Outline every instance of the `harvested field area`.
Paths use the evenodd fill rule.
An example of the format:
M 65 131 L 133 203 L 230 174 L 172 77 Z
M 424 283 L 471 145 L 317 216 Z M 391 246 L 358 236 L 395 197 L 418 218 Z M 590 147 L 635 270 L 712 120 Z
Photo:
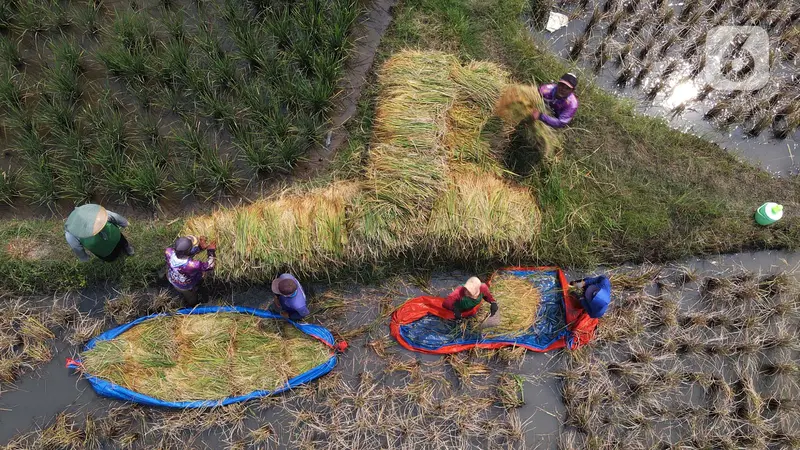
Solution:
M 695 278 L 695 273 L 677 270 L 656 275 L 651 272 L 652 282 L 618 292 L 611 313 L 601 320 L 598 341 L 587 348 L 566 355 L 564 370 L 560 373 L 562 398 L 566 407 L 565 428 L 561 436 L 561 448 L 575 449 L 621 447 L 630 448 L 796 448 L 800 441 L 800 409 L 797 404 L 800 393 L 797 376 L 800 357 L 800 285 L 792 275 L 761 275 L 747 272 Z

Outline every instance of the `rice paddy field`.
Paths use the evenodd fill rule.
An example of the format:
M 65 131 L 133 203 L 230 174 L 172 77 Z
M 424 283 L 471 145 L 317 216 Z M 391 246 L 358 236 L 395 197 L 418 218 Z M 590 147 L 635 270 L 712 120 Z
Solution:
M 251 2 L 175 1 L 116 2 L 15 0 L 3 2 L 0 8 L 0 103 L 2 107 L 0 202 L 19 208 L 25 206 L 53 208 L 92 201 L 154 208 L 196 201 L 201 203 L 258 191 L 260 184 L 290 171 L 314 146 L 323 146 L 334 98 L 352 42 L 351 33 L 362 6 L 351 0 Z
M 798 397 L 800 300 L 797 199 L 800 192 L 795 178 L 775 178 L 697 136 L 679 133 L 603 89 L 605 71 L 632 90 L 637 78 L 648 87 L 654 73 L 673 83 L 702 52 L 685 57 L 701 24 L 752 22 L 769 27 L 778 65 L 792 69 L 791 33 L 776 40 L 774 31 L 796 25 L 793 2 L 767 2 L 767 13 L 754 2 L 726 1 L 679 5 L 662 2 L 530 2 L 526 0 L 457 0 L 245 2 L 165 1 L 156 3 L 0 1 L 0 144 L 4 149 L 0 187 L 1 212 L 16 219 L 0 221 L 0 444 L 7 449 L 373 449 L 377 448 L 632 449 L 800 449 Z M 608 272 L 614 285 L 613 302 L 592 343 L 579 350 L 538 354 L 515 348 L 440 356 L 406 352 L 389 336 L 389 316 L 408 299 L 422 295 L 444 296 L 473 274 L 487 280 L 494 269 L 509 265 L 560 264 L 572 279 Z M 223 317 L 216 324 L 155 321 L 91 353 L 83 345 L 101 332 L 148 314 L 174 312 L 182 303 L 158 277 L 164 247 L 186 231 L 218 239 L 218 272 L 207 280 L 211 304 L 267 308 L 273 297 L 265 282 L 285 269 L 299 275 L 309 296 L 310 322 L 325 326 L 350 345 L 331 374 L 284 394 L 231 406 L 188 411 L 148 408 L 99 398 L 83 378 L 64 369 L 64 358 L 81 355 L 108 379 L 170 399 L 217 397 L 276 384 L 330 353 L 283 329 Z M 78 264 L 63 243 L 62 220 L 28 220 L 28 207 L 58 210 L 89 199 L 137 210 L 162 208 L 155 221 L 136 216 L 128 231 L 138 255 L 112 264 Z M 357 57 L 371 63 L 353 119 L 343 128 L 347 141 L 325 164 L 326 173 L 303 181 L 283 176 L 324 145 L 342 77 L 351 82 L 343 64 L 361 39 L 381 40 L 376 53 Z M 791 72 L 780 86 L 728 98 L 743 114 L 719 113 L 725 127 L 756 125 L 783 146 L 779 128 L 788 124 L 794 79 Z M 529 105 L 542 107 L 534 89 L 570 70 L 579 70 L 581 107 L 571 126 L 548 137 L 522 117 Z M 559 7 L 587 37 L 581 54 L 553 56 L 522 20 Z M 537 315 L 537 291 L 499 277 L 493 283 L 505 331 L 521 330 Z M 785 204 L 787 217 L 770 228 L 755 226 L 752 212 L 767 199 Z M 170 205 L 226 203 L 190 217 L 170 216 Z M 359 34 L 357 14 L 365 9 L 387 32 Z M 600 55 L 599 77 L 592 81 L 589 53 Z M 669 112 L 688 115 L 697 99 Z M 756 104 L 776 114 L 771 124 Z M 714 91 L 704 101 L 727 101 Z M 616 67 L 613 51 L 627 54 Z M 651 61 L 650 73 L 633 64 Z M 506 107 L 521 119 L 503 117 Z

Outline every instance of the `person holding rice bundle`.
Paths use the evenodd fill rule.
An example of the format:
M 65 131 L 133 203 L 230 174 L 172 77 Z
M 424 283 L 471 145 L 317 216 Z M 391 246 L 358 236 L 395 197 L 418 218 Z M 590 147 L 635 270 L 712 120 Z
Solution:
M 216 253 L 216 246 L 214 242 L 207 244 L 205 236 L 198 238 L 192 235 L 178 238 L 175 242 L 173 247 L 165 249 L 165 256 L 168 268 L 167 278 L 172 286 L 182 294 L 185 300 L 185 306 L 190 307 L 196 306 L 199 302 L 198 293 L 205 273 L 215 268 Z M 192 257 L 205 250 L 208 256 L 206 262 L 196 260 Z
M 465 284 L 455 289 L 451 294 L 447 296 L 443 303 L 443 307 L 449 310 L 453 311 L 456 320 L 460 320 L 467 312 L 466 317 L 473 315 L 478 311 L 472 311 L 484 300 L 490 303 L 490 313 L 493 317 L 498 311 L 498 305 L 496 301 L 489 291 L 489 287 L 477 277 L 470 277 Z
M 283 273 L 272 282 L 271 289 L 275 296 L 274 303 L 270 306 L 270 310 L 292 320 L 301 320 L 310 314 L 306 302 L 306 296 L 302 287 L 297 279 L 292 275 L 288 273 Z
M 574 92 L 578 82 L 577 77 L 571 73 L 567 73 L 561 77 L 558 83 L 548 84 L 540 86 L 539 92 L 548 108 L 552 111 L 553 115 L 549 115 L 542 111 L 533 110 L 531 114 L 534 121 L 540 121 L 553 128 L 562 128 L 568 125 L 576 113 L 578 108 L 578 100 Z
M 605 275 L 592 278 L 587 278 L 577 281 L 570 282 L 570 285 L 582 290 L 580 298 L 580 303 L 583 308 L 591 318 L 600 318 L 605 314 L 611 301 L 611 284 L 609 279 Z
M 111 262 L 117 259 L 123 252 L 129 256 L 134 256 L 134 250 L 120 230 L 128 226 L 127 218 L 107 210 L 98 204 L 86 204 L 74 209 L 67 219 L 65 225 L 65 239 L 77 257 L 84 262 L 88 261 L 90 257 L 87 251 L 105 262 Z

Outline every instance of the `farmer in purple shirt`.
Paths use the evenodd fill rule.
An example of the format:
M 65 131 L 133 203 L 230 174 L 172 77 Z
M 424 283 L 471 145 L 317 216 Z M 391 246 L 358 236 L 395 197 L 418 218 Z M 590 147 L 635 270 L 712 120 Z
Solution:
M 202 282 L 205 272 L 213 270 L 215 266 L 215 259 L 216 246 L 214 242 L 207 244 L 205 237 L 186 236 L 178 238 L 173 247 L 165 249 L 165 256 L 168 268 L 167 277 L 172 286 L 184 296 L 186 307 L 193 307 L 199 303 L 198 296 L 199 287 Z M 202 251 L 207 251 L 208 257 L 206 262 L 199 261 L 192 258 Z
M 306 305 L 306 296 L 298 280 L 292 274 L 284 273 L 273 281 L 271 287 L 272 291 L 275 295 L 274 304 L 269 308 L 275 312 L 279 312 L 283 316 L 293 320 L 301 320 L 310 313 Z
M 574 91 L 577 86 L 577 77 L 571 73 L 564 74 L 557 84 L 551 84 L 543 85 L 538 89 L 545 103 L 553 113 L 553 116 L 549 115 L 544 112 L 534 110 L 531 115 L 535 121 L 540 120 L 552 128 L 563 128 L 572 120 L 578 108 L 578 100 L 574 93 Z

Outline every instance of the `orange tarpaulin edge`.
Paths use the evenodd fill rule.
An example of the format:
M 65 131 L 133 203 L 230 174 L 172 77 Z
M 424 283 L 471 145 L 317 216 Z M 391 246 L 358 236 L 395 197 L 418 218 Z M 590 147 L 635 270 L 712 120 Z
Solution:
M 401 346 L 409 350 L 419 352 L 431 354 L 448 354 L 476 348 L 494 349 L 509 346 L 517 346 L 526 348 L 533 351 L 543 352 L 561 348 L 567 346 L 567 338 L 563 337 L 557 340 L 547 347 L 542 349 L 515 342 L 496 342 L 460 344 L 447 345 L 434 350 L 425 349 L 414 346 L 407 342 L 400 331 L 401 326 L 418 320 L 430 314 L 449 320 L 455 320 L 453 312 L 443 307 L 444 298 L 428 296 L 421 296 L 409 300 L 405 303 L 392 314 L 390 326 L 391 333 Z M 548 266 L 536 267 L 524 267 L 514 266 L 504 268 L 497 271 L 556 271 L 562 287 L 567 327 L 573 337 L 571 347 L 576 348 L 586 344 L 593 338 L 599 320 L 590 318 L 583 309 L 578 299 L 570 294 L 567 280 L 561 268 Z M 474 315 L 480 307 L 479 305 L 469 311 L 464 313 L 463 317 Z M 491 284 L 491 276 L 487 284 Z

